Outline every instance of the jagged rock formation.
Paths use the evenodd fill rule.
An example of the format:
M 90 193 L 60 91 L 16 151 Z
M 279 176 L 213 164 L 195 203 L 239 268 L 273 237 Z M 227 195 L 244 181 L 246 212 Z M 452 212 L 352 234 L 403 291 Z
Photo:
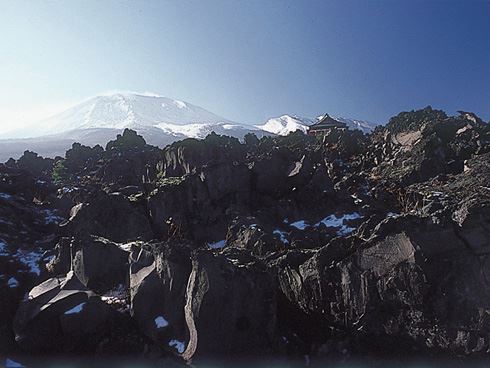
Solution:
M 246 138 L 244 144 L 233 138 L 212 134 L 203 140 L 186 139 L 161 149 L 147 145 L 135 132 L 126 131 L 104 149 L 74 144 L 65 157 L 47 161 L 28 152 L 22 160 L 0 165 L 0 299 L 0 353 L 34 354 L 38 352 L 109 355 L 123 352 L 152 359 L 194 361 L 242 357 L 338 359 L 406 356 L 483 357 L 490 351 L 490 298 L 488 280 L 490 273 L 490 125 L 467 111 L 453 117 L 428 107 L 423 110 L 401 113 L 366 137 L 359 132 L 332 130 L 319 139 L 296 132 L 284 137 Z M 52 169 L 55 183 L 48 177 Z

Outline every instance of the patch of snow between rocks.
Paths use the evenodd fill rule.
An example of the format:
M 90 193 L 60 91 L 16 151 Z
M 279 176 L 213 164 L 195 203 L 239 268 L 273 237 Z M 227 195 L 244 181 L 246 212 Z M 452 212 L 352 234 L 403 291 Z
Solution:
M 76 314 L 80 313 L 83 309 L 86 303 L 87 302 L 84 302 L 77 305 L 64 313 L 66 315 Z

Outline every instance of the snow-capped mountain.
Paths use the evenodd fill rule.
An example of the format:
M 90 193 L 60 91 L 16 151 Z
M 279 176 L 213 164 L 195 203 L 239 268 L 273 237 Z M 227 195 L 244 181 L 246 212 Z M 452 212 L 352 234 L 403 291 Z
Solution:
M 51 157 L 63 154 L 76 141 L 86 145 L 105 144 L 126 128 L 135 129 L 150 144 L 162 147 L 175 141 L 187 138 L 203 138 L 212 132 L 242 139 L 248 133 L 253 133 L 260 137 L 273 134 L 285 135 L 297 130 L 305 131 L 318 120 L 287 115 L 270 119 L 262 125 L 250 125 L 237 123 L 217 115 L 201 107 L 182 101 L 156 95 L 132 93 L 126 92 L 98 96 L 86 100 L 56 115 L 38 122 L 26 128 L 15 130 L 0 136 L 0 161 L 4 161 L 10 157 L 18 157 L 27 149 L 32 150 L 43 156 Z M 374 125 L 365 121 L 337 118 L 346 123 L 352 128 L 369 132 Z
M 99 96 L 89 99 L 61 113 L 39 122 L 21 131 L 15 132 L 15 136 L 24 138 L 63 134 L 72 131 L 92 129 L 113 129 L 120 130 L 126 128 L 130 128 L 138 130 L 152 127 L 157 128 L 168 134 L 181 135 L 189 137 L 200 137 L 214 129 L 229 130 L 238 129 L 257 130 L 257 128 L 240 125 L 206 110 L 198 106 L 182 101 L 154 95 L 146 95 L 131 93 L 115 93 L 117 94 Z
M 163 147 L 175 141 L 187 138 L 203 138 L 212 132 L 219 134 L 233 136 L 241 139 L 248 133 L 253 132 L 259 137 L 270 134 L 254 126 L 236 123 L 193 104 L 156 95 L 152 95 L 132 93 L 116 93 L 91 98 L 56 115 L 38 122 L 22 129 L 17 129 L 1 135 L 0 152 L 0 161 L 4 161 L 10 157 L 19 157 L 26 150 L 32 150 L 43 156 L 52 157 L 58 155 L 64 155 L 65 151 L 76 141 L 89 146 L 100 144 L 104 146 L 108 141 L 113 139 L 127 127 L 135 130 L 144 137 L 149 144 Z
M 276 118 L 271 118 L 261 125 L 256 125 L 257 128 L 275 134 L 284 136 L 297 130 L 307 132 L 308 127 L 319 121 L 324 116 L 320 116 L 316 118 L 309 118 L 287 115 L 283 115 Z M 332 117 L 337 120 L 346 123 L 349 129 L 358 129 L 365 133 L 370 133 L 375 128 L 376 124 L 369 122 L 360 120 L 337 117 Z

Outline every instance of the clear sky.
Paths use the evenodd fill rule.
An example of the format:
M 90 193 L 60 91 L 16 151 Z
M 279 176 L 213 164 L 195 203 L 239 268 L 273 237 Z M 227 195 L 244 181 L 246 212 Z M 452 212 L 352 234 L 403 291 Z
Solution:
M 490 120 L 490 1 L 412 1 L 393 0 L 379 1 L 295 1 L 255 0 L 95 1 L 44 1 L 0 0 L 0 125 L 4 127 L 54 112 L 82 99 L 110 90 L 148 91 L 194 103 L 227 118 L 244 123 L 260 123 L 270 117 L 287 113 L 308 116 L 325 113 L 382 122 L 398 112 L 431 105 L 453 114 L 458 108 L 472 111 Z

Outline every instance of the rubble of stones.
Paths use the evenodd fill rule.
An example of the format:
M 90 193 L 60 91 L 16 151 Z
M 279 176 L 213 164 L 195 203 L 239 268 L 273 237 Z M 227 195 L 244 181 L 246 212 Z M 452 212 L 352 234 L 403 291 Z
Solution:
M 64 158 L 44 159 L 31 152 L 0 166 L 0 355 L 22 357 L 82 356 L 133 357 L 181 363 L 210 359 L 255 358 L 348 360 L 366 357 L 485 357 L 490 349 L 490 126 L 472 113 L 462 112 L 456 117 L 428 107 L 422 110 L 402 113 L 367 136 L 358 131 L 331 130 L 321 139 L 295 132 L 286 137 L 245 137 L 245 141 L 213 134 L 202 140 L 186 139 L 161 149 L 149 145 L 132 130 L 127 130 L 104 148 L 74 144 Z

